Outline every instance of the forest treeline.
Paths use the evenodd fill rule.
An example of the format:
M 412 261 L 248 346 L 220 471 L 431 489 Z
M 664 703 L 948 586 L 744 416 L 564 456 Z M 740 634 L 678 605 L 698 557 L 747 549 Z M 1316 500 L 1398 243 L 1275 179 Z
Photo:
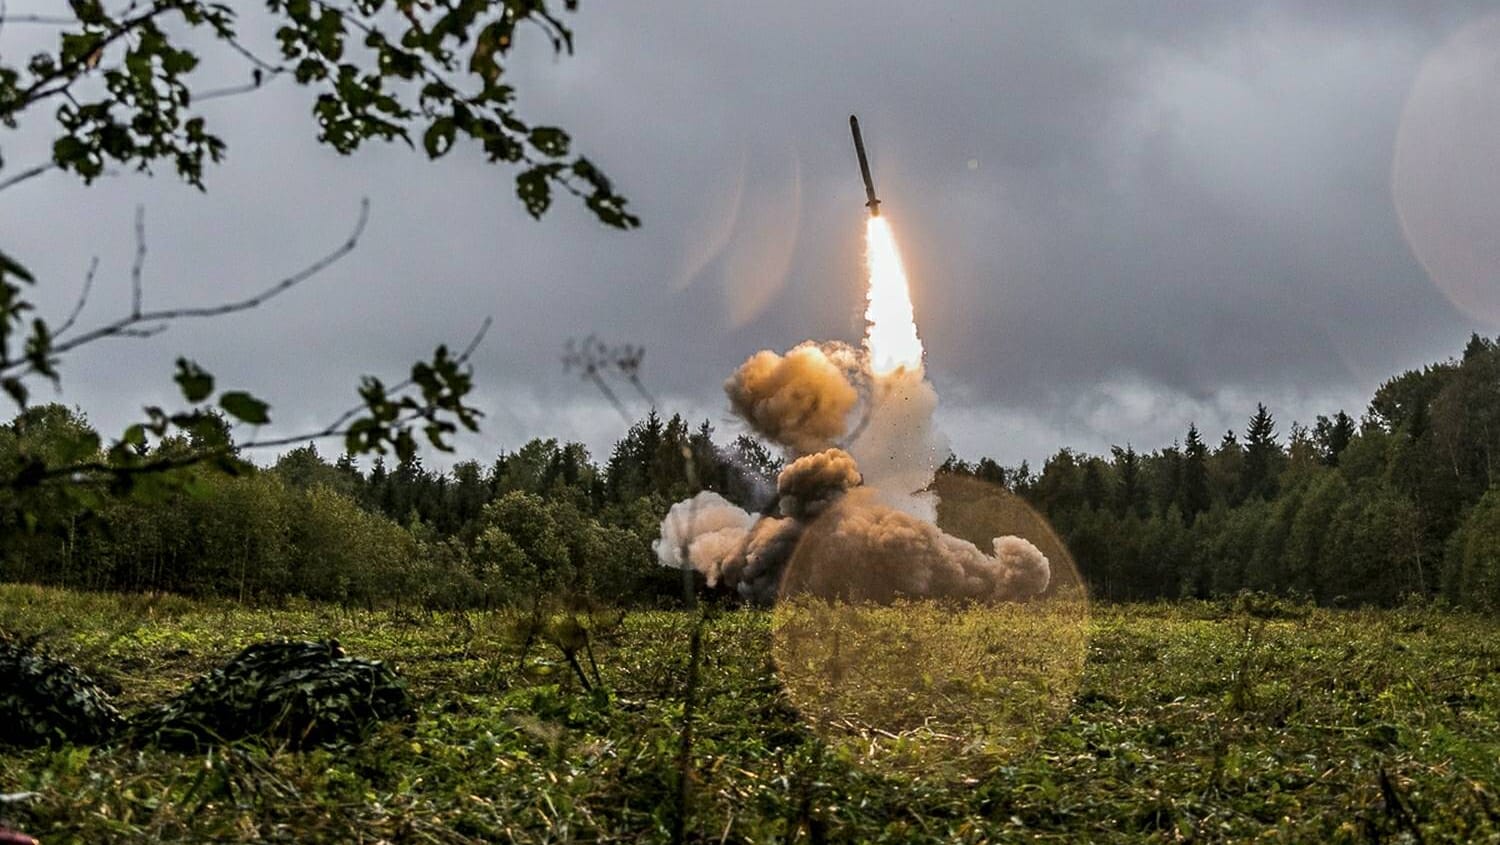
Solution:
M 362 469 L 346 456 L 330 462 L 311 445 L 285 452 L 272 466 L 231 476 L 206 465 L 180 470 L 176 479 L 123 496 L 104 491 L 84 502 L 37 488 L 5 491 L 0 577 L 92 589 L 159 590 L 263 600 L 295 595 L 360 604 L 395 603 L 429 607 L 492 606 L 555 591 L 644 603 L 672 601 L 682 590 L 677 575 L 656 565 L 651 548 L 668 505 L 706 487 L 750 508 L 768 509 L 780 459 L 748 436 L 717 446 L 711 426 L 651 415 L 633 425 L 600 464 L 579 444 L 537 439 L 486 464 L 470 460 L 434 473 L 417 458 Z M 1190 424 L 1180 442 L 1145 453 L 1125 444 L 1099 456 L 1061 449 L 1039 469 L 951 457 L 941 471 L 984 479 L 1021 495 L 1053 521 L 1095 596 L 1118 600 L 1226 595 L 1247 589 L 1297 596 L 1335 605 L 1392 604 L 1418 597 L 1487 610 L 1500 609 L 1500 497 L 1494 478 L 1500 451 L 1500 345 L 1475 335 L 1458 358 L 1404 373 L 1382 384 L 1358 420 L 1342 411 L 1282 430 L 1271 411 L 1260 405 L 1242 430 L 1211 437 Z M 62 405 L 32 407 L 0 430 L 0 463 L 16 477 L 27 462 L 77 443 L 88 422 Z M 169 438 L 154 448 L 189 452 L 193 443 Z
M 1112 599 L 1218 596 L 1246 589 L 1298 596 L 1333 605 L 1389 605 L 1417 596 L 1483 609 L 1500 609 L 1500 492 L 1496 488 L 1500 443 L 1500 345 L 1476 334 L 1458 358 L 1400 374 L 1380 386 L 1359 421 L 1341 411 L 1306 424 L 1292 423 L 1283 437 L 1271 412 L 1261 404 L 1241 432 L 1224 432 L 1214 445 L 1191 423 L 1180 442 L 1148 453 L 1117 446 L 1105 457 L 1060 450 L 1035 474 L 1025 464 L 1011 470 L 984 459 L 972 464 L 952 458 L 945 469 L 991 480 L 1022 494 L 1054 522 L 1095 594 Z
M 270 467 L 242 466 L 236 475 L 206 463 L 172 471 L 171 477 L 144 476 L 127 496 L 101 489 L 81 503 L 45 486 L 0 492 L 0 580 L 29 581 L 98 590 L 164 591 L 270 601 L 292 595 L 357 604 L 404 604 L 431 608 L 496 606 L 550 593 L 581 594 L 647 604 L 681 599 L 681 576 L 656 565 L 651 547 L 669 504 L 695 492 L 695 479 L 742 502 L 762 499 L 780 465 L 757 441 L 741 436 L 728 449 L 715 445 L 708 423 L 690 432 L 680 416 L 664 421 L 654 413 L 631 428 L 600 467 L 581 444 L 537 439 L 487 464 L 465 460 L 446 472 L 429 471 L 418 456 L 389 465 L 379 457 L 364 471 L 347 455 L 330 462 L 311 444 L 283 453 Z M 29 409 L 0 430 L 0 468 L 21 479 L 27 462 L 51 463 L 92 438 L 82 414 L 53 403 Z M 190 455 L 200 444 L 171 436 L 153 448 L 158 456 Z

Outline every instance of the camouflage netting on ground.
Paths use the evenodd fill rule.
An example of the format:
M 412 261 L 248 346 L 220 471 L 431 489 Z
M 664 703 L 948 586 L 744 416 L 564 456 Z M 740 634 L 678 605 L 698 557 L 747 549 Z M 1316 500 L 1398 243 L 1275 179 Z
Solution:
M 0 744 L 27 746 L 68 743 L 97 744 L 111 738 L 122 726 L 123 720 L 105 692 L 89 676 L 70 664 L 48 657 L 38 649 L 34 640 L 17 640 L 0 633 Z
M 277 641 L 251 645 L 225 665 L 206 674 L 173 700 L 142 712 L 131 720 L 130 733 L 133 742 L 187 748 L 254 737 L 297 747 L 359 741 L 381 720 L 406 716 L 410 711 L 404 682 L 384 663 L 347 657 L 336 641 L 310 642 Z

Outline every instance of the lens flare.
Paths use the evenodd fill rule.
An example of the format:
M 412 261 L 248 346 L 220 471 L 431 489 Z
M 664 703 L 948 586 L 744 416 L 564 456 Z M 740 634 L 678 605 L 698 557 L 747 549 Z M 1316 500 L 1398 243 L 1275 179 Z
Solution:
M 911 598 L 882 601 L 860 600 L 881 591 L 881 577 L 896 574 L 902 540 L 891 534 L 872 544 L 873 534 L 851 542 L 848 498 L 828 509 L 809 524 L 786 565 L 772 617 L 772 655 L 786 693 L 807 724 L 841 758 L 878 771 L 936 782 L 972 781 L 1034 749 L 1068 713 L 1083 676 L 1088 647 L 1089 609 L 1085 585 L 1066 547 L 1046 519 L 1015 493 L 976 479 L 941 475 L 932 486 L 940 498 L 936 524 L 953 542 L 992 548 L 996 537 L 1025 541 L 1049 561 L 1050 579 L 1045 591 L 1018 601 Z
M 1494 236 L 1500 221 L 1500 170 L 1494 166 L 1494 142 L 1500 131 L 1500 88 L 1495 81 L 1500 61 L 1500 13 L 1492 13 L 1464 26 L 1423 60 L 1402 111 L 1392 163 L 1392 194 L 1399 220 L 1411 249 L 1439 290 L 1467 317 L 1500 326 L 1500 290 L 1495 269 L 1500 265 L 1500 240 Z
M 890 226 L 884 216 L 871 216 L 867 225 L 867 265 L 869 282 L 866 318 L 868 325 L 865 344 L 870 355 L 872 372 L 877 375 L 886 375 L 902 369 L 921 370 L 924 350 L 917 331 L 907 277 Z

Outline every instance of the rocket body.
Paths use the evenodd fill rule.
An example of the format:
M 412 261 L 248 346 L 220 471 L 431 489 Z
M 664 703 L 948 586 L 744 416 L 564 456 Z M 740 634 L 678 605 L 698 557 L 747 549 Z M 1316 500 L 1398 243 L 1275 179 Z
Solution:
M 850 115 L 850 124 L 856 151 L 867 196 L 866 206 L 870 209 L 871 216 L 879 216 L 879 208 L 880 202 L 876 196 L 858 121 L 856 116 Z

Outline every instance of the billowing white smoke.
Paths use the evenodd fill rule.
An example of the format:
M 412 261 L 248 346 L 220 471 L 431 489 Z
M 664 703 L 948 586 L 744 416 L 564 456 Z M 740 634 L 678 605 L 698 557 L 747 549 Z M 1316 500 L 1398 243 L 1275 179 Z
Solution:
M 777 515 L 755 516 L 709 491 L 674 505 L 662 525 L 662 535 L 653 547 L 662 565 L 699 570 L 711 586 L 722 585 L 757 603 L 770 603 L 777 595 L 793 553 L 804 540 L 818 544 L 820 560 L 839 560 L 838 565 L 804 568 L 796 574 L 798 589 L 854 599 L 884 601 L 900 597 L 949 597 L 982 600 L 1021 600 L 1041 593 L 1050 582 L 1050 562 L 1033 544 L 1019 537 L 996 537 L 991 555 L 935 526 L 937 499 L 928 489 L 948 448 L 931 423 L 938 397 L 918 366 L 874 375 L 862 353 L 845 345 L 804 343 L 783 355 L 764 350 L 748 359 L 724 385 L 732 407 L 758 434 L 786 448 L 795 458 L 777 477 Z
M 1009 536 L 993 539 L 994 555 L 988 555 L 972 543 L 944 533 L 931 523 L 881 503 L 875 490 L 857 490 L 837 502 L 807 541 L 817 545 L 805 552 L 811 561 L 786 575 L 796 583 L 782 584 L 783 591 L 856 600 L 887 602 L 900 597 L 946 597 L 990 601 L 1023 599 L 1044 591 L 1050 576 L 1048 560 L 1038 548 L 1021 537 Z
M 887 503 L 928 522 L 936 521 L 937 499 L 927 490 L 948 452 L 948 442 L 934 427 L 933 421 L 938 402 L 936 391 L 919 370 L 900 369 L 894 372 L 871 377 L 869 404 L 861 428 L 848 447 L 863 473 L 866 484 L 885 492 Z
M 757 518 L 712 491 L 702 491 L 693 498 L 673 504 L 661 526 L 661 536 L 651 546 L 659 562 L 670 567 L 682 569 L 693 568 L 704 574 L 710 587 L 719 584 L 722 564 L 742 542 Z

